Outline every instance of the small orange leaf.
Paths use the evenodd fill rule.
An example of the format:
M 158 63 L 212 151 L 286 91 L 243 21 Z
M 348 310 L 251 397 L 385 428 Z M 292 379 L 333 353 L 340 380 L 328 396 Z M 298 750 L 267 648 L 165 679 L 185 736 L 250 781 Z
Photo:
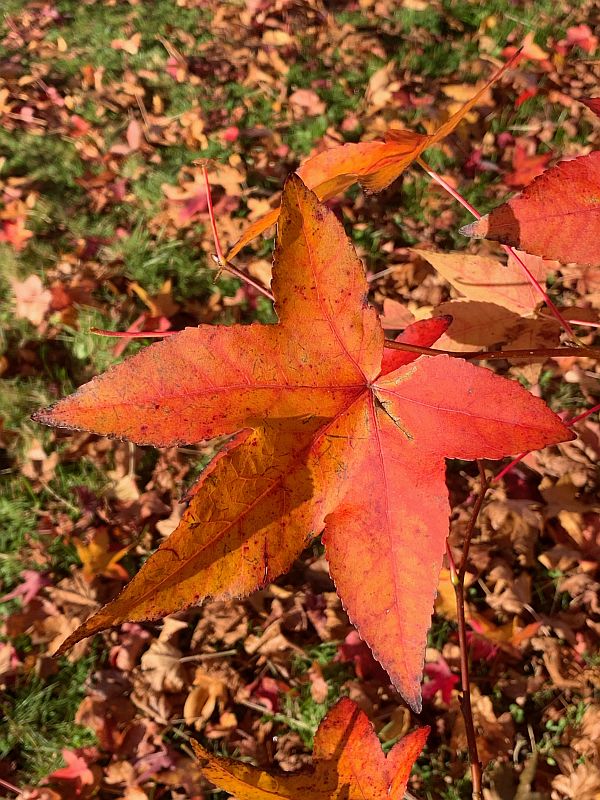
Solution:
M 315 735 L 312 768 L 295 773 L 269 772 L 238 761 L 213 755 L 197 742 L 191 741 L 204 775 L 213 783 L 241 800 L 341 800 L 402 800 L 414 762 L 423 749 L 430 728 L 420 728 L 400 740 L 385 758 L 376 734 L 365 713 L 350 699 L 342 698 L 329 712 L 320 725 Z
M 308 187 L 314 191 L 319 200 L 326 200 L 345 190 L 358 181 L 366 191 L 379 192 L 391 184 L 427 148 L 439 142 L 453 131 L 464 117 L 513 63 L 514 57 L 508 61 L 464 105 L 430 136 L 395 128 L 388 129 L 383 141 L 352 143 L 328 149 L 308 159 L 298 169 L 296 173 Z M 275 209 L 254 222 L 226 254 L 227 261 L 237 255 L 241 249 L 277 220 L 280 209 Z

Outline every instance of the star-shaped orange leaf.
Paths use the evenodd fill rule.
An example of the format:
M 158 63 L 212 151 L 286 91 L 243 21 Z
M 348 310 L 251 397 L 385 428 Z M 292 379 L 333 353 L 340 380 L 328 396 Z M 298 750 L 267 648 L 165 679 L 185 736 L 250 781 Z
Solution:
M 64 649 L 84 637 L 121 622 L 160 618 L 206 598 L 244 596 L 285 572 L 307 544 L 323 531 L 332 578 L 352 621 L 412 708 L 421 708 L 420 683 L 426 637 L 447 536 L 449 510 L 444 458 L 498 458 L 571 438 L 571 433 L 544 404 L 517 384 L 460 359 L 384 351 L 383 331 L 376 311 L 368 305 L 364 270 L 336 217 L 293 174 L 284 189 L 272 283 L 279 323 L 274 325 L 192 327 L 142 351 L 34 417 L 47 424 L 125 438 L 140 444 L 171 446 L 234 433 L 235 437 L 201 476 L 178 528 L 155 552 L 121 594 L 93 616 L 64 643 Z M 447 328 L 447 318 L 406 331 L 407 340 L 429 345 Z

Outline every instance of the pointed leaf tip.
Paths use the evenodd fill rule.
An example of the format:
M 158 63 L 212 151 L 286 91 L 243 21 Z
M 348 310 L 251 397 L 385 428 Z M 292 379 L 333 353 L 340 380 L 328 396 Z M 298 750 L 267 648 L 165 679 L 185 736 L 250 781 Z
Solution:
M 600 225 L 600 151 L 593 151 L 586 155 L 566 161 L 561 161 L 537 177 L 525 187 L 522 193 L 494 209 L 487 216 L 467 227 L 468 235 L 490 239 L 546 259 L 555 259 L 563 263 L 574 262 L 583 266 L 600 266 L 600 254 L 596 236 Z
M 488 231 L 488 215 L 476 220 L 469 224 L 459 228 L 459 233 L 464 236 L 479 239 L 485 238 Z

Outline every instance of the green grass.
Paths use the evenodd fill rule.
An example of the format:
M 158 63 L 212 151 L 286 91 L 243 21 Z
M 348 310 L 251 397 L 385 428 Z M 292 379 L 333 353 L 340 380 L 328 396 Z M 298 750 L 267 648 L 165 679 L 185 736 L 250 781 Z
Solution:
M 307 649 L 304 655 L 297 654 L 293 659 L 292 670 L 299 688 L 288 692 L 283 699 L 284 716 L 279 720 L 284 722 L 291 730 L 295 730 L 308 748 L 312 748 L 314 735 L 321 721 L 329 709 L 341 695 L 342 686 L 352 674 L 350 665 L 334 662 L 337 651 L 337 643 L 329 642 Z M 324 703 L 317 703 L 311 695 L 311 682 L 307 673 L 315 661 L 320 666 L 328 688 L 328 694 Z
M 11 590 L 19 581 L 19 577 L 24 567 L 33 565 L 23 561 L 23 556 L 28 538 L 35 530 L 37 519 L 36 511 L 37 499 L 32 490 L 28 481 L 24 478 L 8 479 L 4 476 L 0 481 L 0 590 L 3 594 Z
M 95 743 L 95 735 L 91 730 L 73 722 L 76 711 L 84 695 L 84 683 L 96 655 L 91 653 L 73 663 L 61 658 L 57 674 L 44 681 L 34 675 L 19 677 L 11 688 L 4 691 L 0 703 L 0 758 L 9 757 L 26 766 L 18 771 L 12 780 L 35 784 L 51 772 L 63 765 L 61 753 L 62 748 L 72 749 Z
M 417 761 L 413 770 L 413 774 L 418 782 L 418 796 L 424 800 L 468 800 L 471 796 L 472 787 L 466 758 L 466 754 L 457 754 L 444 745 L 437 747 L 426 745 L 422 755 Z M 464 774 L 454 778 L 449 782 L 444 779 L 450 775 L 449 764 L 456 759 L 464 764 Z M 454 762 L 452 773 L 456 775 L 458 770 Z

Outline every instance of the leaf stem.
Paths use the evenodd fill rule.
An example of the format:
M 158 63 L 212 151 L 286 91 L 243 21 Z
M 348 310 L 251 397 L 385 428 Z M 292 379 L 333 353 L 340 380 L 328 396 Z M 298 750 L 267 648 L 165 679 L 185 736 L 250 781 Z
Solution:
M 429 356 L 446 355 L 467 360 L 535 359 L 557 358 L 568 357 L 579 357 L 600 358 L 600 348 L 574 347 L 496 351 L 470 351 L 464 352 L 436 349 L 390 340 L 384 340 L 384 347 Z M 153 338 L 163 338 L 182 332 L 178 330 L 160 331 L 141 331 L 137 332 L 125 331 L 115 331 L 91 327 L 89 333 L 106 337 L 134 339 Z
M 180 333 L 182 331 L 167 330 L 169 331 L 141 331 L 137 332 L 125 331 L 114 331 L 93 327 L 89 329 L 89 333 L 101 336 L 108 337 L 133 339 L 150 338 L 162 338 Z
M 223 268 L 226 263 L 226 260 L 221 247 L 214 211 L 211 191 L 207 168 L 205 162 L 202 165 L 202 171 L 205 183 L 207 202 L 207 208 L 215 246 L 217 261 L 219 268 Z
M 502 245 L 502 249 L 513 257 L 518 262 L 531 284 L 540 295 L 548 306 L 550 310 L 555 317 L 568 334 L 575 340 L 577 340 L 574 332 L 570 324 L 564 317 L 514 248 L 506 245 Z M 466 209 L 477 219 L 481 219 L 481 214 L 455 189 L 439 175 L 432 170 L 422 158 L 418 157 L 416 160 L 426 173 Z
M 468 351 L 464 352 L 436 349 L 390 340 L 384 340 L 384 346 L 388 348 L 431 356 L 442 355 L 447 355 L 468 360 L 491 360 L 514 359 L 538 359 L 572 357 L 579 357 L 600 358 L 600 348 L 576 347 L 568 347 L 495 351 Z
M 451 579 L 456 599 L 461 677 L 461 689 L 460 706 L 465 725 L 472 781 L 472 800 L 482 800 L 482 764 L 479 757 L 471 703 L 468 649 L 466 630 L 466 623 L 464 589 L 464 583 L 470 546 L 477 520 L 485 499 L 490 482 L 486 475 L 482 460 L 477 460 L 480 479 L 480 491 L 471 514 L 464 540 L 460 565 L 456 567 L 449 545 L 447 549 L 448 558 L 450 565 Z
M 206 164 L 202 164 L 202 170 L 206 189 L 207 207 L 216 253 L 216 261 L 219 270 L 217 277 L 221 270 L 226 270 L 255 289 L 269 299 L 274 302 L 275 299 L 270 290 L 263 286 L 252 278 L 227 261 L 222 249 L 216 223 L 208 174 Z

